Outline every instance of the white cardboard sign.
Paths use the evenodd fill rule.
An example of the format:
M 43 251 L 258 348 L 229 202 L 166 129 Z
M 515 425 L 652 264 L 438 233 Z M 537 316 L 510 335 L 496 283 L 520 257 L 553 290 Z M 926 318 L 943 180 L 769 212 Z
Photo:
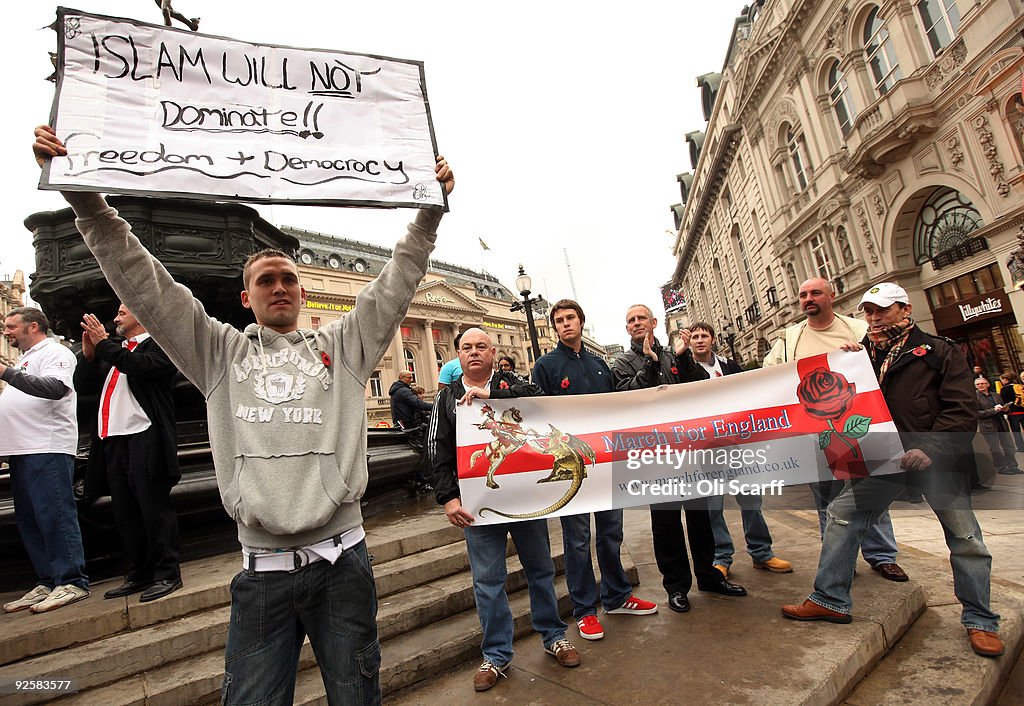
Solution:
M 447 207 L 446 196 L 434 176 L 436 149 L 421 62 L 344 52 L 263 45 L 58 8 L 58 84 L 50 123 L 68 148 L 68 156 L 52 159 L 41 180 L 40 188 L 154 195 L 182 195 L 205 199 L 312 204 L 338 203 L 383 207 Z

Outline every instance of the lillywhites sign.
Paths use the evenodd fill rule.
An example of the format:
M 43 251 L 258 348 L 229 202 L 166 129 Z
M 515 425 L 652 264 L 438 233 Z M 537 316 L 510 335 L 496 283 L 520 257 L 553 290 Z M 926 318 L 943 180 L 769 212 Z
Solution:
M 41 179 L 41 188 L 159 195 L 174 194 L 210 199 L 318 204 L 335 203 L 382 207 L 447 208 L 445 194 L 433 175 L 436 153 L 422 62 L 345 52 L 262 45 L 60 8 L 58 12 L 57 90 L 50 119 L 68 154 L 49 161 Z
M 989 314 L 998 313 L 1003 311 L 1002 300 L 990 297 L 974 305 L 967 304 L 957 305 L 964 322 L 969 320 Z
M 829 479 L 845 480 L 896 472 L 904 452 L 866 352 L 833 352 L 786 364 L 700 382 L 594 395 L 479 400 L 457 407 L 457 464 L 462 504 L 482 524 L 591 512 L 723 494 L 780 494 L 783 487 Z M 561 384 L 571 390 L 574 383 L 571 372 Z

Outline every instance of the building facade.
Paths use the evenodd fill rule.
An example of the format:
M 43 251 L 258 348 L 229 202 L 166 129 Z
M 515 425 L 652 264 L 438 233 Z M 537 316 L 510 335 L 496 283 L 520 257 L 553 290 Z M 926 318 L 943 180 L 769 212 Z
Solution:
M 672 321 L 703 319 L 735 333 L 735 349 L 744 359 L 762 358 L 782 328 L 802 318 L 796 293 L 801 281 L 820 276 L 834 283 L 837 311 L 853 315 L 862 293 L 873 283 L 891 279 L 907 289 L 921 327 L 957 340 L 970 360 L 991 374 L 1024 368 L 1024 347 L 1017 321 L 1024 321 L 1024 294 L 1013 285 L 1024 278 L 1024 259 L 1013 256 L 1024 219 L 1024 102 L 1021 97 L 1021 75 L 1024 70 L 1024 8 L 1017 0 L 769 0 L 752 3 L 736 21 L 722 72 L 698 76 L 706 129 L 688 134 L 693 173 L 677 175 L 682 198 L 672 209 L 678 232 L 675 248 L 676 268 L 670 288 L 686 302 Z
M 0 323 L 4 320 L 11 310 L 24 305 L 25 281 L 23 272 L 18 270 L 13 275 L 0 279 Z M 20 353 L 17 349 L 13 348 L 5 337 L 0 336 L 0 363 L 6 366 L 13 366 Z M 0 382 L 0 390 L 4 387 L 6 383 Z
M 401 370 L 413 371 L 415 383 L 424 387 L 429 398 L 436 394 L 438 371 L 443 364 L 456 356 L 454 337 L 470 327 L 481 327 L 492 335 L 498 355 L 509 355 L 515 360 L 517 371 L 528 373 L 533 363 L 525 315 L 522 311 L 509 311 L 517 298 L 491 275 L 432 259 L 427 274 L 420 284 L 405 319 L 399 327 L 379 366 L 371 376 L 366 390 L 368 423 L 373 426 L 391 424 L 389 389 Z M 354 307 L 355 299 L 362 287 L 372 281 L 391 257 L 390 249 L 366 243 L 283 226 L 284 232 L 297 238 L 300 244 L 297 254 L 300 276 L 306 291 L 306 300 L 300 315 L 299 326 L 316 329 L 339 318 Z

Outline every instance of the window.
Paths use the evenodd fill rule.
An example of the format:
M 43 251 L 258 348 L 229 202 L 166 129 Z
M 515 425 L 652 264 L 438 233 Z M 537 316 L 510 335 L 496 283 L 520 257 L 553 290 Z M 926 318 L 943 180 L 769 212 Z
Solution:
M 318 330 L 321 324 L 321 320 L 320 317 L 316 316 L 311 316 L 310 321 L 310 327 L 314 330 Z
M 832 63 L 828 76 L 828 83 L 829 99 L 843 137 L 847 136 L 852 128 L 855 111 L 848 90 L 848 84 L 842 72 L 839 68 L 839 61 L 837 60 Z
M 914 237 L 915 260 L 917 264 L 921 264 L 944 252 L 948 251 L 970 239 L 973 232 L 984 225 L 980 214 L 969 199 L 963 194 L 946 186 L 937 190 L 926 201 L 918 215 Z
M 407 347 L 403 348 L 405 369 L 413 374 L 414 378 L 416 377 L 416 365 L 414 352 Z
M 440 371 L 440 368 L 445 364 L 446 360 L 445 355 L 442 349 L 435 349 L 435 355 L 437 370 Z
M 747 288 L 750 295 L 750 300 L 756 302 L 756 287 L 752 271 L 743 239 L 739 227 L 735 226 L 733 232 L 734 242 L 736 247 L 741 265 L 743 270 Z
M 826 241 L 819 235 L 814 235 L 809 241 L 811 246 L 812 258 L 817 275 L 830 282 L 833 278 L 833 268 L 830 255 L 828 251 Z
M 973 296 L 1003 289 L 1004 285 L 998 263 L 994 263 L 926 290 L 930 302 L 933 308 L 954 304 Z
M 879 15 L 878 7 L 874 7 L 867 18 L 864 32 L 865 48 L 868 63 L 871 68 L 875 88 L 880 96 L 886 94 L 902 76 L 891 40 L 883 19 Z
M 917 6 L 920 17 L 934 55 L 938 55 L 940 51 L 951 43 L 953 38 L 959 30 L 960 14 L 955 0 L 919 0 Z
M 802 138 L 797 135 L 790 126 L 786 132 L 787 149 L 794 171 L 795 177 L 801 191 L 806 188 L 808 182 L 805 168 L 806 162 L 803 150 L 803 143 Z
M 381 372 L 378 370 L 373 372 L 369 379 L 369 396 L 372 398 L 383 398 L 383 391 L 381 379 Z
M 798 297 L 799 287 L 799 283 L 794 266 L 791 262 L 786 265 L 786 271 L 789 282 L 794 298 Z

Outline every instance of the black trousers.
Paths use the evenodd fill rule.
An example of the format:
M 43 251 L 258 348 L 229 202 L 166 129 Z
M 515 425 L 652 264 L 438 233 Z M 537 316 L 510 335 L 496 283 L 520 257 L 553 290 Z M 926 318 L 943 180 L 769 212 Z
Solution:
M 996 470 L 1016 470 L 1018 466 L 1015 456 L 1016 450 L 1013 439 L 1010 433 L 1005 431 L 997 432 L 981 432 L 990 450 Z
M 180 538 L 176 513 L 170 500 L 171 487 L 163 470 L 150 468 L 151 445 L 156 443 L 155 431 L 151 428 L 137 434 L 109 437 L 102 441 L 107 469 L 107 477 L 116 524 L 120 535 L 128 564 L 127 581 L 144 583 L 180 578 L 179 555 Z
M 718 585 L 724 580 L 722 575 L 713 565 L 715 544 L 706 499 L 701 498 L 683 502 L 663 503 L 650 506 L 653 541 L 656 561 L 663 578 L 663 586 L 668 594 L 679 592 L 687 594 L 692 586 L 694 573 L 699 587 Z M 687 548 L 686 535 L 688 535 L 690 550 L 693 556 L 693 572 L 691 572 Z M 685 514 L 686 534 L 684 534 L 681 515 Z

